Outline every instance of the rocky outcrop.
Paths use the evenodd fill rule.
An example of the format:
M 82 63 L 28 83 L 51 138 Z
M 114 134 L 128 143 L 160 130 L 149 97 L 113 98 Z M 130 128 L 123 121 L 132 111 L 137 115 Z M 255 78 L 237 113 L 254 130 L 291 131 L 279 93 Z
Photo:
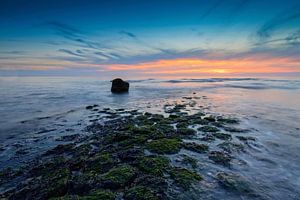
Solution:
M 128 92 L 129 90 L 129 83 L 119 78 L 118 78 L 116 79 L 115 79 L 111 81 L 112 83 L 111 92 L 114 93 L 119 93 Z

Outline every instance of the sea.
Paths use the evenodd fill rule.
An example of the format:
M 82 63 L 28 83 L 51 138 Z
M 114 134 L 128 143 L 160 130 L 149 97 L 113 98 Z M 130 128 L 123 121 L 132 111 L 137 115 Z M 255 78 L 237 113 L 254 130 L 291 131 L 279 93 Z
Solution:
M 130 84 L 130 92 L 123 94 L 114 94 L 110 93 L 111 81 L 93 77 L 0 77 L 0 169 L 11 167 L 16 168 L 35 158 L 54 146 L 62 142 L 57 139 L 62 136 L 76 133 L 85 134 L 85 127 L 93 122 L 93 118 L 99 118 L 99 116 L 93 115 L 87 110 L 85 106 L 97 104 L 101 108 L 136 110 L 164 114 L 164 106 L 168 104 L 179 104 L 193 97 L 196 107 L 189 112 L 204 111 L 213 115 L 222 115 L 241 119 L 240 127 L 251 130 L 248 134 L 257 138 L 256 145 L 250 145 L 246 152 L 241 152 L 237 156 L 244 164 L 236 163 L 229 169 L 223 169 L 209 163 L 202 161 L 203 165 L 198 171 L 212 180 L 212 172 L 218 170 L 225 170 L 239 174 L 248 179 L 259 194 L 261 199 L 300 199 L 300 78 L 288 78 L 284 77 L 268 78 L 254 78 L 250 77 L 230 78 L 154 79 L 128 80 Z M 229 193 L 225 190 L 219 189 L 214 189 L 214 181 L 208 181 L 211 186 L 211 190 L 207 198 L 218 199 L 250 199 L 239 194 Z

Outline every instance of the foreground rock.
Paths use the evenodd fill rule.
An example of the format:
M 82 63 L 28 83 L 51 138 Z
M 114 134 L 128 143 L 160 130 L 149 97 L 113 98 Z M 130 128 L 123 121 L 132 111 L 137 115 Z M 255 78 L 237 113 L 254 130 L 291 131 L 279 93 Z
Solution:
M 96 120 L 84 130 L 90 133 L 87 137 L 81 137 L 77 134 L 61 137 L 59 141 L 67 141 L 71 143 L 61 144 L 43 154 L 36 162 L 30 163 L 22 170 L 7 169 L 0 171 L 0 184 L 13 183 L 4 192 L 0 191 L 0 199 L 100 199 L 111 200 L 115 199 L 134 200 L 169 200 L 177 199 L 178 195 L 173 191 L 181 193 L 195 189 L 208 180 L 199 173 L 203 164 L 198 160 L 199 156 L 212 161 L 210 164 L 227 169 L 230 167 L 230 163 L 233 158 L 231 153 L 243 150 L 243 143 L 234 143 L 230 141 L 236 137 L 221 132 L 222 128 L 216 127 L 218 122 L 227 125 L 232 121 L 221 118 L 221 122 L 211 116 L 207 118 L 203 113 L 197 113 L 192 115 L 180 114 L 180 110 L 176 110 L 176 115 L 171 115 L 167 117 L 157 114 L 147 113 L 143 114 L 135 110 L 129 111 L 122 109 L 111 110 L 106 108 L 99 111 L 93 111 L 95 106 L 86 107 L 92 112 L 100 112 L 110 116 L 108 121 L 100 124 Z M 242 177 L 226 173 L 219 173 L 215 176 L 220 185 L 231 191 L 236 191 L 247 194 L 252 194 L 250 187 Z M 202 137 L 197 138 L 199 136 L 211 135 L 220 145 L 213 147 L 210 142 L 199 141 Z M 198 124 L 202 126 L 197 132 L 195 128 L 188 128 Z M 182 165 L 178 166 L 178 162 L 173 162 L 179 158 Z M 212 148 L 218 148 L 224 151 L 217 151 Z M 121 116 L 125 112 L 130 115 Z M 235 138 L 243 141 L 245 138 Z M 183 109 L 178 104 L 177 108 Z M 194 158 L 189 156 L 194 154 Z
M 111 81 L 112 83 L 111 92 L 114 93 L 119 93 L 128 92 L 129 90 L 129 83 L 119 78 L 118 78 L 116 79 L 115 79 Z

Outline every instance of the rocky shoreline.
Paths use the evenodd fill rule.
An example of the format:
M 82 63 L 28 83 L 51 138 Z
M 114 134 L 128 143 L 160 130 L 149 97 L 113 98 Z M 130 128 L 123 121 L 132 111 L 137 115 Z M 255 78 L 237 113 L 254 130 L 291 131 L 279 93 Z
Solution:
M 0 172 L 0 186 L 5 189 L 0 195 L 1 199 L 101 199 L 105 200 L 116 199 L 135 200 L 186 199 L 207 199 L 209 191 L 214 187 L 219 187 L 231 192 L 251 198 L 258 198 L 257 193 L 246 178 L 238 174 L 230 172 L 233 163 L 243 164 L 242 160 L 237 159 L 235 155 L 246 150 L 250 144 L 255 144 L 256 138 L 247 135 L 248 130 L 236 127 L 239 123 L 239 119 L 209 115 L 203 111 L 193 114 L 188 114 L 186 110 L 186 104 L 176 104 L 164 106 L 166 115 L 154 114 L 148 112 L 144 113 L 137 110 L 113 109 L 108 108 L 100 109 L 98 105 L 90 105 L 85 108 L 92 113 L 98 113 L 107 114 L 108 121 L 102 122 L 95 120 L 84 130 L 90 134 L 82 136 L 78 133 L 60 138 L 63 141 L 72 141 L 49 150 L 34 161 L 19 169 L 6 168 Z M 202 165 L 214 165 L 224 170 L 216 170 L 214 174 L 207 175 L 202 169 Z M 201 162 L 198 157 L 204 158 Z

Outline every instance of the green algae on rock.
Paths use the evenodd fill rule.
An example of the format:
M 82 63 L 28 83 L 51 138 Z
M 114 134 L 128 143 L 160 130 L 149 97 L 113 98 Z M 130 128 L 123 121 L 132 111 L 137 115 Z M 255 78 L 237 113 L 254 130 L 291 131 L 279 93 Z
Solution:
M 126 191 L 124 196 L 125 200 L 159 200 L 159 199 L 156 195 L 154 191 L 147 187 L 143 186 L 135 186 Z
M 226 188 L 243 194 L 254 195 L 253 191 L 251 188 L 249 183 L 247 179 L 241 176 L 236 174 L 223 172 L 220 172 L 216 174 L 216 178 L 219 182 L 222 185 Z
M 198 166 L 197 160 L 196 159 L 191 157 L 187 155 L 182 155 L 183 159 L 182 157 L 182 163 L 186 165 L 189 165 L 193 168 L 197 168 Z
M 189 189 L 192 184 L 202 180 L 203 178 L 198 174 L 197 173 L 184 168 L 180 168 L 176 167 L 177 168 L 173 168 L 170 172 L 170 176 L 174 181 L 175 184 L 184 189 Z
M 188 143 L 183 143 L 183 145 L 182 145 L 185 149 L 199 153 L 203 153 L 207 152 L 209 148 L 208 146 L 204 144 L 199 144 L 194 142 L 190 142 Z
M 223 152 L 219 151 L 213 151 L 209 152 L 209 159 L 213 160 L 216 163 L 221 164 L 226 166 L 230 165 L 231 157 L 228 153 Z
M 218 132 L 219 130 L 219 129 L 213 126 L 205 125 L 207 126 L 203 126 L 198 129 L 199 131 L 206 132 Z
M 119 188 L 124 186 L 133 179 L 136 173 L 135 169 L 132 166 L 128 165 L 122 165 L 124 166 L 117 167 L 112 169 L 105 174 L 101 176 L 99 180 L 103 186 L 104 188 L 115 189 Z
M 115 194 L 108 190 L 97 190 L 93 192 L 92 191 L 89 195 L 83 196 L 73 195 L 69 195 L 61 197 L 50 198 L 49 200 L 115 200 Z
M 181 145 L 181 140 L 177 139 L 169 139 L 165 138 L 163 139 L 153 140 L 149 142 L 146 144 L 146 148 L 151 152 L 161 154 L 172 154 L 177 153 L 180 151 Z
M 169 159 L 165 157 L 161 156 L 148 156 L 141 159 L 141 160 L 138 165 L 139 169 L 144 172 L 150 174 L 155 175 L 162 176 L 164 171 L 165 171 L 170 167 L 169 163 Z

